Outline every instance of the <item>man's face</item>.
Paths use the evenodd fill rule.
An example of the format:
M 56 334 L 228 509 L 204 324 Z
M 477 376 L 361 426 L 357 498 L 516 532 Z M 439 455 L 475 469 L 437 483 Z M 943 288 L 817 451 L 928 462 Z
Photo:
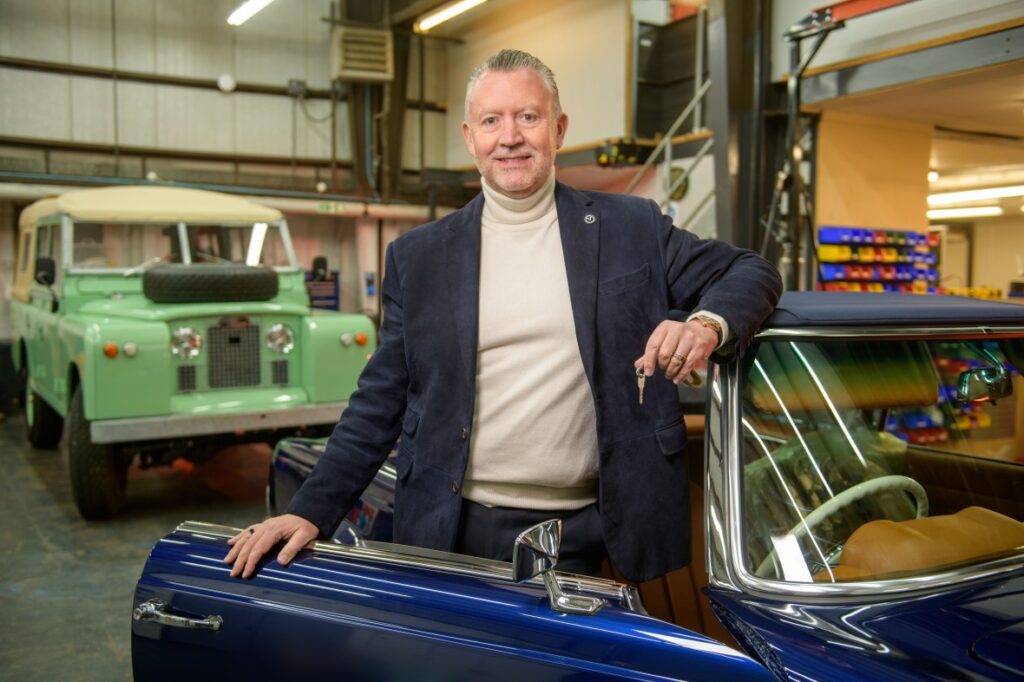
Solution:
M 475 159 L 478 169 L 493 189 L 511 198 L 525 198 L 544 185 L 553 169 L 555 153 L 562 145 L 569 118 L 563 113 L 555 119 L 552 109 L 552 97 L 539 74 L 530 68 L 512 72 L 488 72 L 478 80 L 470 96 L 468 119 L 461 128 L 469 151 Z

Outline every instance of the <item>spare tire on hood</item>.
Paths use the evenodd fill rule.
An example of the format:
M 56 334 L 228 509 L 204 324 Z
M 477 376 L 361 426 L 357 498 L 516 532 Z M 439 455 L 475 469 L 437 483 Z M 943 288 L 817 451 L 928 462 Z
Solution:
M 151 268 L 143 274 L 143 293 L 150 300 L 161 303 L 260 301 L 272 299 L 278 294 L 278 273 L 267 266 L 251 266 L 229 263 L 202 263 L 198 264 L 166 264 Z

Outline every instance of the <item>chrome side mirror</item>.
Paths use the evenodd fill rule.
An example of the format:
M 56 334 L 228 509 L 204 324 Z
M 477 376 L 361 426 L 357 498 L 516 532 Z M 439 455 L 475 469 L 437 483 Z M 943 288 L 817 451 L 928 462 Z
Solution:
M 513 581 L 518 582 L 524 582 L 553 569 L 557 562 L 561 536 L 561 519 L 550 519 L 530 528 L 520 534 L 516 539 L 513 551 Z
M 984 346 L 980 344 L 971 344 L 972 348 L 990 362 L 992 366 L 963 371 L 959 376 L 957 387 L 957 401 L 964 403 L 995 402 L 1002 398 L 1009 397 L 1013 392 L 1012 380 L 1000 359 Z
M 516 539 L 513 549 L 513 581 L 524 582 L 540 575 L 544 582 L 552 609 L 559 612 L 586 615 L 596 614 L 606 603 L 603 599 L 574 594 L 565 593 L 559 584 L 554 569 L 557 563 L 561 537 L 561 519 L 550 519 L 530 528 L 520 534 Z

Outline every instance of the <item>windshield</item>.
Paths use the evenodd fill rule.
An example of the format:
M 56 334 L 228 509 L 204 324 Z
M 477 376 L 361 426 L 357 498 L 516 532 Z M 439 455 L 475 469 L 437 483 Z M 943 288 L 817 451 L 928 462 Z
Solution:
M 181 263 L 187 260 L 183 257 L 177 224 L 129 223 L 74 223 L 71 267 L 79 269 L 100 270 L 115 270 L 136 269 L 140 272 L 150 266 L 161 263 Z M 211 262 L 225 262 L 276 267 L 288 267 L 292 265 L 285 246 L 281 228 L 277 224 L 257 223 L 253 225 L 186 225 L 189 260 L 194 263 Z
M 925 574 L 1024 553 L 1024 392 L 1019 367 L 1024 367 L 1024 337 L 994 341 L 767 341 L 755 345 L 745 359 L 742 397 L 744 558 L 747 569 L 760 577 L 800 582 L 874 580 Z
M 274 267 L 286 267 L 291 266 L 280 231 L 277 226 L 259 222 L 256 225 L 238 226 L 210 225 L 187 225 L 187 232 L 193 262 L 230 262 L 240 264 L 256 265 L 261 264 Z
M 147 261 L 182 262 L 177 236 L 177 226 L 169 224 L 82 223 L 75 223 L 73 230 L 72 267 L 83 269 L 117 269 L 130 268 Z

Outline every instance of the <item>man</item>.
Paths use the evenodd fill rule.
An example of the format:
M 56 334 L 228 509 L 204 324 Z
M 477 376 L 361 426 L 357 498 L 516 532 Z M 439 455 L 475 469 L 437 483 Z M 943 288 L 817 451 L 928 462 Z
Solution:
M 483 192 L 459 211 L 404 235 L 388 247 L 382 292 L 384 313 L 379 345 L 316 467 L 284 513 L 247 529 L 231 540 L 232 575 L 251 576 L 259 559 L 279 541 L 287 541 L 276 557 L 283 565 L 316 536 L 330 534 L 367 485 L 399 437 L 394 525 L 396 542 L 503 559 L 509 559 L 514 537 L 545 518 L 561 517 L 564 527 L 560 569 L 597 573 L 605 553 L 625 577 L 642 581 L 687 564 L 690 556 L 686 439 L 675 386 L 719 347 L 724 351 L 746 344 L 777 301 L 781 283 L 773 268 L 755 254 L 675 229 L 651 201 L 627 196 L 577 192 L 554 181 L 554 159 L 568 126 L 551 70 L 529 54 L 504 49 L 479 67 L 468 81 L 463 135 L 482 175 Z M 666 320 L 670 309 L 698 311 L 684 322 Z

